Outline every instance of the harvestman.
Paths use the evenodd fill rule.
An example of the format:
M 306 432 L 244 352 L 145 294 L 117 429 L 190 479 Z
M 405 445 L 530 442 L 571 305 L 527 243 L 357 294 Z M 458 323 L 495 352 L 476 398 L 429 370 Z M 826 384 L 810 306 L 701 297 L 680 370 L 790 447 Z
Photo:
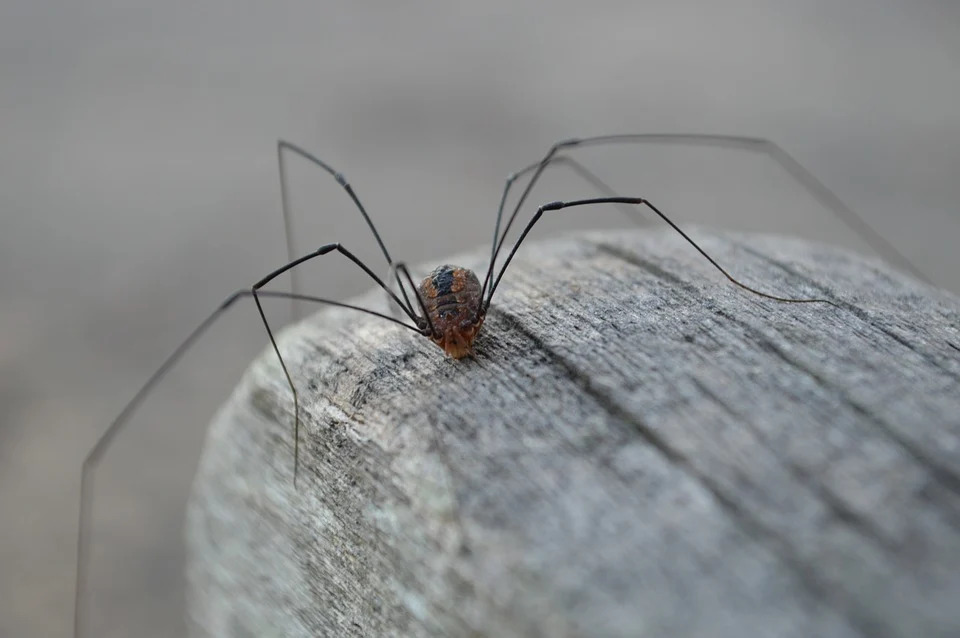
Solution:
M 297 480 L 299 448 L 299 398 L 294 384 L 261 305 L 261 298 L 282 298 L 337 306 L 377 316 L 429 338 L 455 359 L 468 356 L 505 271 L 525 238 L 544 213 L 570 208 L 600 204 L 616 204 L 629 216 L 635 215 L 637 206 L 645 206 L 670 226 L 732 283 L 758 296 L 789 303 L 823 303 L 837 306 L 830 300 L 818 298 L 786 298 L 758 290 L 737 280 L 651 202 L 639 197 L 622 197 L 576 160 L 559 152 L 577 147 L 621 143 L 666 143 L 737 148 L 760 152 L 770 156 L 820 202 L 885 257 L 923 281 L 930 281 L 888 242 L 847 207 L 840 199 L 780 147 L 766 139 L 706 134 L 624 134 L 565 140 L 554 144 L 542 159 L 507 177 L 497 213 L 489 263 L 482 282 L 468 269 L 446 265 L 438 267 L 416 287 L 405 263 L 393 260 L 362 203 L 345 177 L 323 161 L 294 144 L 279 140 L 277 148 L 281 187 L 281 200 L 288 250 L 289 262 L 256 282 L 252 287 L 231 294 L 180 344 L 132 398 L 86 456 L 82 468 L 75 615 L 75 635 L 80 633 L 83 606 L 82 594 L 87 571 L 91 492 L 91 475 L 108 447 L 146 396 L 202 334 L 241 297 L 252 297 L 290 388 L 294 407 L 294 486 Z M 329 243 L 301 257 L 294 258 L 284 154 L 293 153 L 329 173 L 351 198 L 379 245 L 399 289 L 399 296 L 361 260 L 339 243 Z M 358 266 L 376 283 L 411 322 L 347 303 L 301 294 L 295 266 L 331 253 L 338 253 Z M 547 166 L 564 165 L 605 195 L 595 198 L 553 202 L 540 206 L 523 230 L 497 272 L 495 266 L 508 233 L 527 198 Z M 505 202 L 516 180 L 533 173 L 504 225 Z M 263 290 L 264 286 L 289 270 L 292 280 L 292 292 Z M 411 292 L 416 298 L 416 308 L 410 301 Z

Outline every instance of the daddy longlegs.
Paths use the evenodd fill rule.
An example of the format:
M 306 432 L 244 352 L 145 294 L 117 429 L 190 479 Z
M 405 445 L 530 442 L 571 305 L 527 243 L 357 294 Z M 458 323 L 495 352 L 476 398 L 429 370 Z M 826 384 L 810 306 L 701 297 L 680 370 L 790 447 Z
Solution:
M 508 177 L 497 210 L 489 263 L 482 281 L 469 269 L 447 265 L 438 267 L 416 287 L 405 263 L 393 260 L 366 210 L 347 179 L 327 163 L 298 146 L 282 140 L 276 144 L 281 187 L 281 205 L 288 249 L 288 262 L 249 287 L 232 293 L 176 348 L 130 400 L 85 457 L 81 474 L 81 497 L 78 536 L 74 628 L 75 636 L 81 635 L 84 607 L 83 593 L 88 569 L 89 553 L 92 474 L 108 448 L 144 399 L 209 327 L 241 298 L 252 297 L 291 391 L 293 403 L 293 482 L 297 483 L 299 448 L 299 398 L 293 379 L 283 359 L 261 302 L 265 298 L 278 298 L 336 306 L 376 316 L 429 338 L 455 360 L 469 355 L 501 279 L 525 238 L 544 214 L 569 208 L 615 203 L 629 217 L 637 216 L 639 207 L 648 208 L 673 229 L 732 283 L 754 295 L 785 303 L 819 303 L 837 306 L 836 302 L 821 298 L 790 298 L 761 291 L 736 279 L 653 203 L 641 197 L 621 197 L 590 170 L 562 151 L 593 145 L 655 143 L 734 148 L 762 153 L 774 160 L 809 193 L 889 261 L 929 284 L 929 279 L 780 146 L 763 138 L 702 134 L 623 134 L 564 140 L 554 144 L 542 158 Z M 348 194 L 371 231 L 389 267 L 389 277 L 399 288 L 399 295 L 341 243 L 330 243 L 299 257 L 292 254 L 292 235 L 285 158 L 293 154 L 328 173 Z M 296 266 L 334 252 L 346 258 L 366 273 L 402 314 L 400 318 L 334 300 L 301 294 Z M 552 202 L 539 206 L 516 240 L 498 271 L 495 266 L 509 232 L 529 194 L 549 166 L 565 166 L 601 193 L 600 197 Z M 527 175 L 531 175 L 504 224 L 505 204 L 515 182 Z M 291 273 L 291 292 L 262 289 L 270 282 L 287 272 Z

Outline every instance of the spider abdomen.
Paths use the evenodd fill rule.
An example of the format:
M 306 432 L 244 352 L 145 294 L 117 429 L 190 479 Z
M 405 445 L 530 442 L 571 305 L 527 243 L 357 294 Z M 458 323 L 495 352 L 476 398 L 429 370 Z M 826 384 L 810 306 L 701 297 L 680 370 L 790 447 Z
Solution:
M 448 265 L 442 265 L 437 268 L 420 283 L 419 290 L 424 302 L 430 323 L 433 328 L 432 340 L 451 356 L 458 359 L 469 355 L 472 351 L 472 344 L 483 322 L 484 314 L 482 310 L 481 285 L 476 275 L 469 269 Z

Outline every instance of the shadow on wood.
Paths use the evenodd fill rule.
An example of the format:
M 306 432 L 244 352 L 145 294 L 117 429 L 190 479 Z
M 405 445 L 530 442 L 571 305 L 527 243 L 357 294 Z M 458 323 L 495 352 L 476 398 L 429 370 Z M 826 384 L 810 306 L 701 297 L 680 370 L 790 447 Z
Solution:
M 188 527 L 191 624 L 196 635 L 235 636 L 819 636 L 958 636 L 960 630 L 960 351 L 960 301 L 844 251 L 781 238 L 699 234 L 705 248 L 734 274 L 760 289 L 791 297 L 826 296 L 840 304 L 785 304 L 759 298 L 731 285 L 680 238 L 668 233 L 619 233 L 530 245 L 507 275 L 477 343 L 477 359 L 453 361 L 427 340 L 383 321 L 343 311 L 324 312 L 286 331 L 280 344 L 301 393 L 303 421 L 299 489 L 292 487 L 292 400 L 272 351 L 260 356 L 212 425 L 191 502 Z M 363 302 L 383 308 L 382 295 L 368 295 Z M 482 256 L 452 262 L 482 267 Z

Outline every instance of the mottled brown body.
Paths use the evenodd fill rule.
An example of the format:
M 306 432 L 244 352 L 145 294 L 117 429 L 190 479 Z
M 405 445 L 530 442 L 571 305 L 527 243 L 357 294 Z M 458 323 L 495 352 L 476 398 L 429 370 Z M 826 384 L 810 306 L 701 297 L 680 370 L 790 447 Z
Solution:
M 437 268 L 420 283 L 419 290 L 434 330 L 431 339 L 453 358 L 460 359 L 472 353 L 472 344 L 483 323 L 484 313 L 482 309 L 481 286 L 477 277 L 471 270 L 451 265 L 444 265 Z

